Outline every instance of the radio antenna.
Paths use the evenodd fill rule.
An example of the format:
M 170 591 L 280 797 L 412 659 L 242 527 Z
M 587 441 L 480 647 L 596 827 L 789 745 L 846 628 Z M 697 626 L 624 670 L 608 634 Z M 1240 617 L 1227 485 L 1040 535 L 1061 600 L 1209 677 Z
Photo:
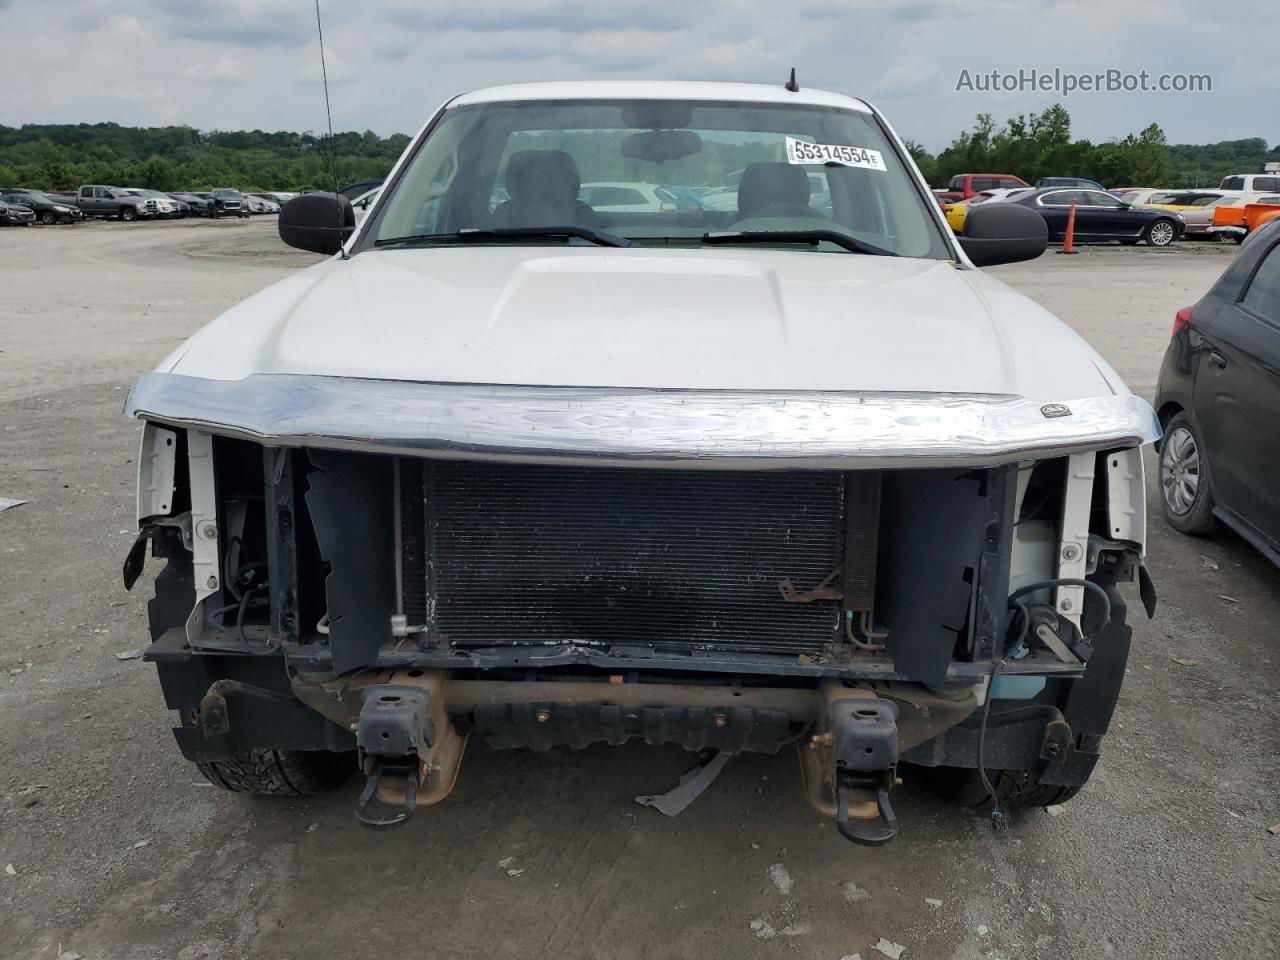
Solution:
M 322 79 L 328 128 L 329 148 L 335 200 L 335 211 L 337 215 L 340 236 L 346 227 L 340 202 L 339 183 L 336 161 L 336 148 L 334 137 L 329 94 L 327 82 L 327 72 L 325 60 L 323 34 L 321 20 L 320 0 L 315 0 L 315 7 L 322 73 Z M 341 259 L 348 259 L 344 241 L 340 247 Z

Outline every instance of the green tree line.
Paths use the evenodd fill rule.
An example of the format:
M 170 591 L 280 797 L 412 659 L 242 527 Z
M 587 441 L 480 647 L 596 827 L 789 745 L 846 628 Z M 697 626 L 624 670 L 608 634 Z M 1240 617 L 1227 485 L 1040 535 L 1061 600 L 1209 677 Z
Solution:
M 333 178 L 328 137 L 305 132 L 223 131 L 204 132 L 185 126 L 138 128 L 103 123 L 68 125 L 26 125 L 20 128 L 0 126 L 0 185 L 57 190 L 93 183 L 152 188 L 164 191 L 184 189 L 205 190 L 224 185 L 249 190 L 277 190 L 332 189 Z M 384 138 L 368 131 L 339 133 L 333 139 L 339 181 L 345 184 L 354 180 L 385 176 L 410 139 L 403 133 Z
M 100 124 L 0 126 L 0 185 L 44 189 L 72 189 L 88 182 L 169 190 L 232 186 L 248 190 L 332 189 L 329 138 L 308 132 L 201 131 L 185 126 L 139 128 Z M 1200 145 L 1169 144 L 1156 123 L 1121 139 L 1100 143 L 1072 139 L 1070 115 L 1060 104 L 1038 113 L 1014 116 L 999 126 L 990 114 L 979 114 L 971 127 L 935 156 L 913 142 L 908 144 L 929 183 L 944 188 L 953 175 L 969 172 L 1014 173 L 1030 183 L 1043 176 L 1089 177 L 1109 186 L 1187 187 L 1216 186 L 1228 174 L 1258 172 L 1266 161 L 1280 161 L 1280 146 L 1271 147 L 1260 137 Z M 340 182 L 385 176 L 410 139 L 402 133 L 383 138 L 368 131 L 338 133 L 333 139 Z M 626 179 L 626 167 L 605 144 L 582 144 L 588 154 L 600 160 L 584 179 Z M 707 156 L 687 160 L 688 182 L 697 182 L 698 169 L 720 159 L 709 154 L 743 148 L 709 144 Z
M 1057 176 L 1090 178 L 1110 187 L 1215 187 L 1229 174 L 1260 172 L 1266 161 L 1280 161 L 1280 146 L 1269 149 L 1261 137 L 1202 145 L 1168 145 L 1163 130 L 1154 123 L 1121 139 L 1100 143 L 1072 139 L 1070 114 L 1059 103 L 1037 114 L 1015 116 L 998 126 L 991 114 L 977 114 L 973 128 L 962 133 L 935 156 L 915 143 L 907 144 L 926 179 L 935 187 L 945 188 L 952 177 L 965 172 L 1012 173 L 1031 183 L 1042 177 Z

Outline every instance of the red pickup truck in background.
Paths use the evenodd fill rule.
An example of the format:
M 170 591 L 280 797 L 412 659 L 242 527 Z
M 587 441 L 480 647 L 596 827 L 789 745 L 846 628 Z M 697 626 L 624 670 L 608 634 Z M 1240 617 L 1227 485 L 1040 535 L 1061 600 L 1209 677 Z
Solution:
M 1020 178 L 1011 174 L 995 173 L 971 173 L 954 176 L 949 182 L 947 192 L 934 192 L 941 200 L 952 202 L 968 199 L 986 190 L 1025 187 L 1031 186 Z

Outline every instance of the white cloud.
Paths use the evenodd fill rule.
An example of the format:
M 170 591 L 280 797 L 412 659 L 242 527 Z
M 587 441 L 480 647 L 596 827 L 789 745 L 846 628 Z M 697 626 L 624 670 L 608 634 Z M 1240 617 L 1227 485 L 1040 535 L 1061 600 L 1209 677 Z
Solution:
M 199 81 L 210 81 L 237 82 L 244 78 L 244 70 L 240 61 L 235 57 L 229 54 L 219 54 L 211 60 L 197 62 L 182 68 L 183 76 Z
M 926 96 L 937 92 L 943 83 L 942 74 L 936 62 L 917 56 L 913 56 L 892 66 L 876 83 L 872 89 L 877 100 L 884 101 L 917 96 Z
M 1175 143 L 1257 136 L 1280 141 L 1280 126 L 1257 98 L 1272 59 L 1271 6 L 1259 0 L 1237 0 L 1230 30 L 1205 30 L 1200 0 L 1114 0 L 1101 27 L 1095 6 L 1082 0 L 971 0 L 963 5 L 932 0 L 708 0 L 647 0 L 625 4 L 611 0 L 379 0 L 321 0 L 335 127 L 386 132 L 415 130 L 439 103 L 465 89 L 528 80 L 604 78 L 725 79 L 780 83 L 795 65 L 802 86 L 819 86 L 882 103 L 898 131 L 934 149 L 944 146 L 982 110 L 998 117 L 1042 109 L 1060 98 L 1048 93 L 982 94 L 955 91 L 959 71 L 1016 70 L 1020 67 L 1210 72 L 1214 91 L 1205 95 L 1076 95 L 1066 101 L 1076 135 L 1104 141 L 1159 121 Z M 0 88 L 15 93 L 0 100 L 0 123 L 112 121 L 128 124 L 183 122 L 203 128 L 321 129 L 324 122 L 313 6 L 304 0 L 129 0 L 126 15 L 119 0 L 0 0 L 0 35 L 54 38 L 62 45 L 53 56 L 47 43 L 10 44 L 0 62 Z M 1044 44 L 1044 37 L 1087 38 L 1085 43 Z M 75 69 L 68 69 L 62 49 L 76 50 Z

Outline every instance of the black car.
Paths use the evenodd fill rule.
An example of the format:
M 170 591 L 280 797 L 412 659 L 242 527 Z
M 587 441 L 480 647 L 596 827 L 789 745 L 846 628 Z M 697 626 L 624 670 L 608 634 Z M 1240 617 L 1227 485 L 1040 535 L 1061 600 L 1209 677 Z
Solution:
M 213 205 L 211 216 L 215 218 L 226 216 L 238 216 L 244 218 L 249 217 L 250 211 L 240 191 L 228 188 L 220 188 L 212 190 L 209 196 Z
M 1165 430 L 1159 446 L 1159 475 L 1164 513 L 1172 527 L 1187 534 L 1208 534 L 1221 520 L 1280 566 L 1280 487 L 1276 473 L 1280 458 L 1280 220 L 1272 220 L 1249 238 L 1232 264 L 1200 302 L 1178 311 L 1159 377 L 1155 407 Z
M 44 224 L 67 223 L 77 222 L 83 219 L 83 215 L 77 206 L 63 203 L 40 192 L 32 190 L 12 191 L 0 190 L 0 201 L 6 204 L 32 208 L 34 219 Z
M 1171 211 L 1133 207 L 1106 191 L 1068 188 L 1038 189 L 1009 201 L 1026 206 L 1041 214 L 1048 225 L 1050 240 L 1061 240 L 1065 235 L 1071 204 L 1075 203 L 1074 241 L 1079 242 L 1095 242 L 1116 241 L 1127 244 L 1135 244 L 1142 241 L 1154 246 L 1167 246 L 1182 235 L 1184 227 L 1181 217 Z
M 368 179 L 364 180 L 359 180 L 345 186 L 337 192 L 351 200 L 355 199 L 372 189 L 379 186 L 384 183 L 384 179 Z
M 0 200 L 0 225 L 30 226 L 36 219 L 34 210 L 29 206 L 11 201 Z
M 211 216 L 213 207 L 211 198 L 183 192 L 168 194 L 172 199 L 188 207 L 188 215 L 207 217 Z
M 1062 187 L 1071 187 L 1101 190 L 1105 191 L 1104 187 L 1096 181 L 1086 178 L 1062 177 L 1044 177 L 1037 180 L 1035 184 L 1035 188 Z

